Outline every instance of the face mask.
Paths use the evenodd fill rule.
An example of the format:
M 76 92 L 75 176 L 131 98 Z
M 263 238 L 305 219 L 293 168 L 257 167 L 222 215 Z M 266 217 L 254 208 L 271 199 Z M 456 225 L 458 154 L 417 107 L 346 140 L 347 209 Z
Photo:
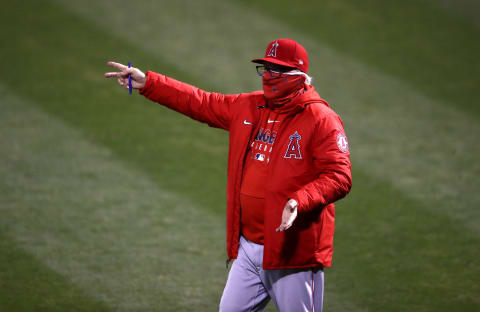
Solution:
M 282 74 L 278 77 L 272 77 L 270 72 L 266 71 L 262 78 L 264 94 L 265 98 L 269 100 L 278 100 L 288 96 L 298 91 L 304 87 L 305 77 L 300 75 L 294 75 Z

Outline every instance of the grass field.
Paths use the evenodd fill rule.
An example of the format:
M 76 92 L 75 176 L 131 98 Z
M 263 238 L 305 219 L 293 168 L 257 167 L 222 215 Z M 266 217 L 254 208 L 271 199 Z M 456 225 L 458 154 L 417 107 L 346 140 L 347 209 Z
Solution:
M 228 271 L 225 267 L 225 207 L 227 136 L 220 130 L 212 129 L 123 90 L 103 77 L 108 59 L 131 63 L 136 67 L 158 71 L 206 89 L 229 93 L 255 90 L 262 86 L 249 59 L 263 55 L 266 44 L 277 37 L 291 37 L 301 42 L 309 52 L 315 87 L 343 118 L 351 148 L 354 186 L 349 196 L 338 203 L 333 267 L 326 270 L 325 311 L 478 311 L 480 307 L 480 145 L 480 110 L 478 91 L 480 76 L 479 6 L 470 0 L 365 1 L 337 0 L 295 2 L 238 0 L 176 1 L 39 0 L 2 3 L 0 27 L 2 70 L 0 83 L 0 311 L 216 311 Z

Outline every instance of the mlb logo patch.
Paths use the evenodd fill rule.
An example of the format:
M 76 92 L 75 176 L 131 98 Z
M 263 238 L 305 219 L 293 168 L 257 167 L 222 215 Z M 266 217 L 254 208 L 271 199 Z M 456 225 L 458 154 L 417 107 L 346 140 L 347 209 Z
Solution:
M 255 159 L 263 162 L 265 159 L 265 155 L 260 153 L 256 153 L 255 155 Z

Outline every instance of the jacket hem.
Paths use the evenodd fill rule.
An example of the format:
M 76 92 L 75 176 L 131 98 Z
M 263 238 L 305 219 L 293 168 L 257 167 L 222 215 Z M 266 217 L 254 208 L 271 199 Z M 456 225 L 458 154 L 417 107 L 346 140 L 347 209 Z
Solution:
M 269 270 L 288 269 L 293 269 L 312 268 L 325 268 L 330 267 L 330 264 L 326 265 L 321 263 L 313 263 L 315 264 L 297 265 L 291 265 L 271 266 L 266 266 L 262 265 L 262 268 L 265 270 Z

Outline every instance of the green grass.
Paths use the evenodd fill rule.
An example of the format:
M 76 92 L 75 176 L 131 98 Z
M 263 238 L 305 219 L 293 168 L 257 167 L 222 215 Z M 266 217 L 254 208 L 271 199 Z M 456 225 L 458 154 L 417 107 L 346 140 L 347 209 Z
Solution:
M 354 170 L 353 174 L 359 182 L 337 211 L 337 222 L 335 263 L 328 275 L 329 279 L 336 280 L 334 289 L 348 298 L 354 298 L 362 308 L 373 311 L 403 311 L 406 306 L 415 311 L 474 311 L 480 302 L 476 293 L 480 290 L 476 281 L 479 275 L 478 266 L 478 250 L 474 247 L 479 244 L 478 232 L 474 232 L 459 226 L 454 220 L 425 208 L 422 202 L 412 200 L 397 191 L 391 184 L 373 180 L 359 170 Z M 350 212 L 343 209 L 355 209 Z
M 5 59 L 21 59 L 21 62 L 8 62 L 6 71 L 13 73 L 5 79 L 12 91 L 34 99 L 42 104 L 43 108 L 77 126 L 84 128 L 90 139 L 107 145 L 128 157 L 135 155 L 131 161 L 151 174 L 158 182 L 183 193 L 195 193 L 195 201 L 199 201 L 202 205 L 217 211 L 223 211 L 225 188 L 217 189 L 217 180 L 227 181 L 223 174 L 226 164 L 225 134 L 192 122 L 186 118 L 155 105 L 146 102 L 137 96 L 117 98 L 126 93 L 115 88 L 114 81 L 103 79 L 103 72 L 111 69 L 105 65 L 111 56 L 127 61 L 127 56 L 136 55 L 131 61 L 139 66 L 154 58 L 115 38 L 98 31 L 86 22 L 51 4 L 39 2 L 35 4 L 24 4 L 29 9 L 21 9 L 18 4 L 12 4 L 10 16 L 14 16 L 17 35 L 6 28 L 3 33 L 3 38 L 18 38 L 0 52 Z M 151 66 L 164 69 L 168 73 L 188 79 L 187 75 L 160 60 L 150 62 Z M 209 155 L 211 161 L 205 162 L 195 156 L 201 153 Z M 209 171 L 213 180 L 204 180 L 203 171 Z M 178 157 L 188 149 L 192 157 Z M 200 181 L 206 186 L 203 190 L 196 187 Z M 204 196 L 205 188 L 211 194 L 219 196 Z M 195 135 L 199 137 L 198 141 L 188 139 Z M 208 148 L 201 142 L 209 140 Z M 204 170 L 193 170 L 189 168 L 198 168 Z M 175 168 L 184 168 L 180 172 Z M 42 16 L 36 13 L 42 11 Z
M 0 262 L 3 268 L 0 271 L 0 288 L 3 294 L 0 297 L 0 310 L 7 311 L 110 311 L 103 302 L 89 297 L 66 277 L 52 270 L 26 252 L 19 248 L 17 243 L 0 232 Z M 8 268 L 4 267 L 8 263 Z
M 0 258 L 0 310 L 53 310 L 53 302 L 66 309 L 75 305 L 78 310 L 163 311 L 216 311 L 227 272 L 224 267 L 224 212 L 227 139 L 225 133 L 197 123 L 136 96 L 131 96 L 103 77 L 106 60 L 131 61 L 135 66 L 157 70 L 208 89 L 231 93 L 260 87 L 248 60 L 263 53 L 266 42 L 276 37 L 294 37 L 304 43 L 311 55 L 314 84 L 343 117 L 351 145 L 355 185 L 350 195 L 338 204 L 334 266 L 326 272 L 326 311 L 477 311 L 479 306 L 478 224 L 479 148 L 476 142 L 480 130 L 473 86 L 478 85 L 478 68 L 465 63 L 478 55 L 478 42 L 470 40 L 478 30 L 466 23 L 421 3 L 407 2 L 402 6 L 369 1 L 360 7 L 349 1 L 324 2 L 294 9 L 287 3 L 259 10 L 263 4 L 231 1 L 188 2 L 147 2 L 141 7 L 129 1 L 37 1 L 5 4 L 1 16 L 0 40 L 10 43 L 0 49 L 5 74 L 0 79 L 0 176 L 0 217 L 2 254 Z M 441 33 L 466 49 L 454 53 L 442 47 Z M 397 49 L 421 42 L 422 51 Z M 136 22 L 124 27 L 128 15 Z M 310 27 L 314 17 L 320 27 Z M 445 80 L 443 73 L 458 80 Z M 404 28 L 405 16 L 412 22 Z M 9 266 L 13 258 L 18 265 Z M 30 279 L 36 283 L 27 288 Z

